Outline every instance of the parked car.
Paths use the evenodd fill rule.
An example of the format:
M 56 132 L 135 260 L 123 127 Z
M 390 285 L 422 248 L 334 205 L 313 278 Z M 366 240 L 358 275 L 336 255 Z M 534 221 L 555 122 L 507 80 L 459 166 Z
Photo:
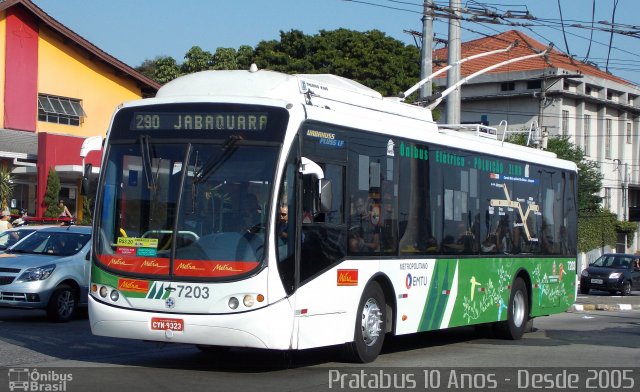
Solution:
M 56 322 L 66 322 L 72 318 L 80 305 L 86 305 L 87 301 L 90 270 L 89 254 L 91 233 L 91 227 L 73 226 L 57 226 L 38 230 L 10 248 L 4 254 L 0 254 L 0 307 L 7 307 L 46 310 L 49 319 Z
M 1 233 L 0 234 L 0 253 L 3 253 L 9 248 L 28 235 L 42 228 L 49 227 L 53 226 L 34 225 L 32 226 L 23 226 L 7 230 Z
M 591 289 L 609 291 L 612 295 L 619 291 L 623 295 L 630 295 L 632 290 L 640 290 L 640 266 L 637 264 L 640 259 L 640 255 L 611 253 L 603 255 L 590 264 L 589 267 L 582 271 L 580 282 L 580 292 L 587 295 Z

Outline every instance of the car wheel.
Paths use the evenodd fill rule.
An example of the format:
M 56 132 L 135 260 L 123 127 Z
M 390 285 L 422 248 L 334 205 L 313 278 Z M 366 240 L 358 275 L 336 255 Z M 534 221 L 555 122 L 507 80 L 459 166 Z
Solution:
M 528 291 L 524 281 L 518 277 L 514 282 L 510 295 L 507 314 L 507 320 L 495 324 L 495 332 L 497 337 L 510 340 L 517 340 L 521 338 L 527 328 L 529 314 Z
M 66 322 L 72 319 L 77 309 L 77 297 L 74 289 L 67 285 L 60 285 L 55 290 L 50 299 L 46 310 L 48 318 L 52 321 L 57 322 Z
M 625 281 L 623 284 L 621 292 L 622 297 L 623 296 L 627 296 L 631 294 L 632 287 L 631 286 L 631 282 L 629 281 Z
M 345 357 L 350 361 L 364 363 L 372 362 L 376 359 L 381 350 L 386 332 L 386 301 L 381 286 L 376 282 L 371 282 L 365 289 L 359 304 L 356 318 L 354 336 L 354 341 L 345 345 Z
M 590 290 L 588 286 L 583 286 L 581 283 L 580 288 L 580 293 L 585 295 L 589 294 Z

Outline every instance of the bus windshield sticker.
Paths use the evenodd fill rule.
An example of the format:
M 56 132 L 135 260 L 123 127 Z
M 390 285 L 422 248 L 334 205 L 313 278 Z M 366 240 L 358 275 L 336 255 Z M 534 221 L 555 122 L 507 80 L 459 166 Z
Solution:
M 144 238 L 122 237 L 118 237 L 116 252 L 119 255 L 137 256 L 146 257 L 153 257 L 157 256 L 158 238 Z

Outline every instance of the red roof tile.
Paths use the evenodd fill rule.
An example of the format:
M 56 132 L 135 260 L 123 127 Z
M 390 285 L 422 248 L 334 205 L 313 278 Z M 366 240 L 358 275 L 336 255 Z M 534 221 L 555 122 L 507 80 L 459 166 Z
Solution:
M 461 75 L 466 76 L 497 63 L 518 57 L 524 56 L 543 51 L 549 47 L 514 29 L 500 34 L 462 43 L 461 48 L 461 58 L 493 50 L 505 48 L 518 39 L 519 45 L 507 52 L 489 56 L 464 63 L 461 69 Z M 597 68 L 572 58 L 556 49 L 552 49 L 547 56 L 534 58 L 513 63 L 500 67 L 487 73 L 498 73 L 539 70 L 543 71 L 547 68 L 557 68 L 570 72 L 593 76 L 617 82 L 622 84 L 635 86 L 634 84 L 621 78 L 608 73 Z M 433 51 L 433 59 L 434 63 L 439 60 L 447 63 L 448 49 L 444 48 Z M 434 71 L 442 67 L 434 66 Z

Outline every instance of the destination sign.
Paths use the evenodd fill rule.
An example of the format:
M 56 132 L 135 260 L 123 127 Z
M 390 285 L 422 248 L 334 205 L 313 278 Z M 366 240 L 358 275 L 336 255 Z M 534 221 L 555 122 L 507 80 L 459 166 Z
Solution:
M 130 126 L 130 130 L 141 131 L 164 130 L 201 130 L 224 131 L 266 131 L 268 120 L 268 113 L 264 112 L 203 112 L 197 113 L 191 112 L 187 113 L 163 112 L 134 112 Z

